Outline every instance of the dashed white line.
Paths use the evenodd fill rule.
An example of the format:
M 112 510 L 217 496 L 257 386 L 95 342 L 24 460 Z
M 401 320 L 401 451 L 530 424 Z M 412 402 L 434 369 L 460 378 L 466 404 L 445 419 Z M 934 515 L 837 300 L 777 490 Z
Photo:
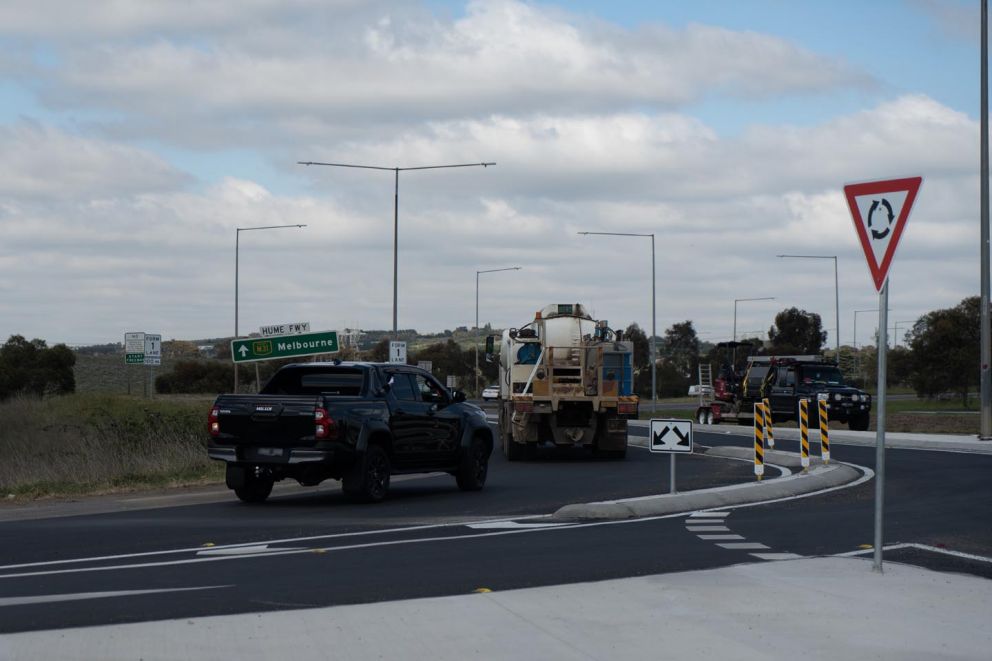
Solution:
M 737 540 L 742 540 L 746 539 L 742 536 L 737 534 L 714 534 L 710 535 L 706 534 L 701 534 L 697 536 L 704 540 L 720 540 L 724 541 Z
M 729 528 L 725 526 L 686 526 L 687 530 L 691 532 L 725 532 L 729 531 Z
M 720 518 L 727 517 L 731 512 L 713 511 L 705 511 L 703 512 L 695 512 L 691 514 L 689 518 Z
M 750 542 L 731 542 L 729 543 L 718 543 L 717 546 L 731 550 L 761 550 L 771 548 L 766 545 L 760 543 Z

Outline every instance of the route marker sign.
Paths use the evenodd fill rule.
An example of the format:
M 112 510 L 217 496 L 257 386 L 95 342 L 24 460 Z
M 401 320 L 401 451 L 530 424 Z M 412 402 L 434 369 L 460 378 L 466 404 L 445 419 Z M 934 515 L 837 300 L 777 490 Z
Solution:
M 143 364 L 154 366 L 161 365 L 161 334 L 144 334 L 143 360 Z
M 145 340 L 145 332 L 125 332 L 125 364 L 144 364 Z
M 336 331 L 315 332 L 315 333 L 231 340 L 231 355 L 234 363 L 251 362 L 321 354 L 336 353 L 339 349 L 338 340 Z
M 389 347 L 389 363 L 393 363 L 406 364 L 407 360 L 407 343 L 404 341 L 391 341 Z
M 922 182 L 922 177 L 905 178 L 849 184 L 843 187 L 857 234 L 861 244 L 877 291 L 881 292 L 897 247 Z
M 676 419 L 651 419 L 649 433 L 649 448 L 651 452 L 678 453 L 692 453 L 692 421 Z

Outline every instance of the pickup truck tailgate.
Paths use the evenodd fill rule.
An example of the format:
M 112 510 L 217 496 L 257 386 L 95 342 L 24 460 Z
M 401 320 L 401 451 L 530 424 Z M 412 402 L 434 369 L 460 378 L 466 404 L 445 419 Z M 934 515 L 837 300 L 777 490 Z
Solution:
M 318 397 L 281 395 L 251 395 L 245 396 L 229 395 L 220 398 L 216 404 L 221 433 L 217 440 L 224 443 L 278 445 L 297 445 L 314 442 L 315 425 L 314 412 L 320 401 Z

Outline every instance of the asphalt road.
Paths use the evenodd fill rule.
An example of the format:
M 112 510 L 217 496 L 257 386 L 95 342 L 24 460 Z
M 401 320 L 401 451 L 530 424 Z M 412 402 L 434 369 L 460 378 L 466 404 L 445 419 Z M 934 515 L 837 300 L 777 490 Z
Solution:
M 586 457 L 547 457 L 532 463 L 508 464 L 495 454 L 486 490 L 473 494 L 460 493 L 448 475 L 397 482 L 389 500 L 379 506 L 350 506 L 331 488 L 278 497 L 259 507 L 233 501 L 131 512 L 5 522 L 0 527 L 0 632 L 299 608 L 467 593 L 479 588 L 498 590 L 698 569 L 786 556 L 776 554 L 822 555 L 855 551 L 872 540 L 874 482 L 812 497 L 726 510 L 727 515 L 709 520 L 678 515 L 641 521 L 555 523 L 539 518 L 562 504 L 668 492 L 668 459 L 633 448 L 624 462 L 593 461 Z M 992 556 L 992 481 L 992 456 L 891 449 L 888 455 L 886 542 L 913 542 Z M 749 464 L 694 456 L 679 458 L 678 484 L 682 490 L 749 478 Z M 939 568 L 989 575 L 989 564 L 910 550 L 896 551 L 891 557 Z M 834 445 L 834 458 L 872 467 L 873 449 Z M 696 444 L 745 444 L 745 439 L 699 432 Z

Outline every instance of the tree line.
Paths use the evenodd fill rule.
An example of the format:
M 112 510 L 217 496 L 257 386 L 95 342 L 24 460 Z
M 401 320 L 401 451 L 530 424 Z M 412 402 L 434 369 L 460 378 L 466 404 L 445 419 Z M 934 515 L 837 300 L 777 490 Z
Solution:
M 973 295 L 951 308 L 930 311 L 919 318 L 902 339 L 906 345 L 888 350 L 888 384 L 910 386 L 919 396 L 930 398 L 952 393 L 967 406 L 971 394 L 979 388 L 980 330 L 980 298 Z M 44 396 L 75 392 L 75 353 L 63 343 L 49 347 L 44 340 L 12 335 L 0 349 L 0 401 L 16 395 Z M 733 349 L 700 341 L 691 319 L 673 324 L 658 339 L 657 385 L 659 397 L 685 396 L 696 380 L 700 361 L 717 367 L 735 361 Z M 752 337 L 752 346 L 735 352 L 739 368 L 749 354 L 803 355 L 824 353 L 825 333 L 820 315 L 793 307 L 778 312 L 768 332 L 768 342 Z M 194 351 L 180 352 L 172 370 L 156 377 L 156 388 L 159 393 L 214 393 L 230 391 L 235 377 L 227 341 L 218 343 L 218 360 L 193 359 Z M 436 375 L 454 376 L 458 387 L 475 396 L 475 350 L 447 338 L 408 353 L 408 362 L 430 361 Z M 852 385 L 869 386 L 875 384 L 877 359 L 875 347 L 840 346 L 840 355 L 828 350 L 827 356 L 837 360 Z M 625 328 L 625 339 L 633 343 L 634 391 L 643 397 L 651 398 L 650 340 L 636 322 Z M 343 348 L 337 355 L 320 357 L 383 362 L 388 359 L 389 339 L 382 339 L 370 349 Z M 239 390 L 253 389 L 256 378 L 256 364 L 242 364 L 239 370 Z M 481 388 L 498 380 L 498 365 L 479 358 Z M 258 363 L 257 377 L 262 385 L 280 366 L 300 359 Z

